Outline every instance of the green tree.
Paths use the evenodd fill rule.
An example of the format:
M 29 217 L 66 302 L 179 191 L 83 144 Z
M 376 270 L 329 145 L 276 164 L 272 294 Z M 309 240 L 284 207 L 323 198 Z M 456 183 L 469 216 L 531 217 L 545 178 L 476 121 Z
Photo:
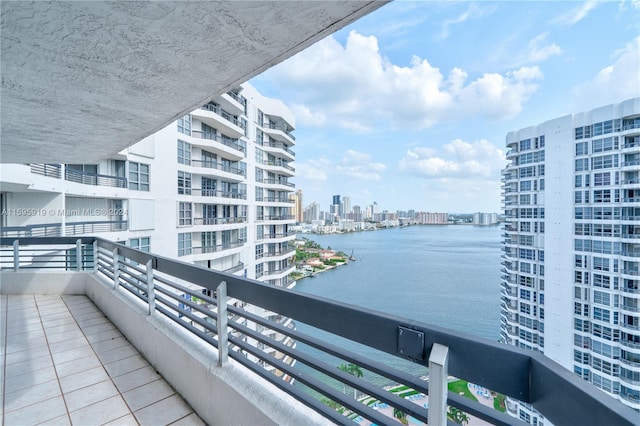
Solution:
M 348 363 L 350 364 L 341 364 L 338 368 L 343 371 L 349 374 L 359 378 L 363 377 L 363 373 L 359 366 L 356 365 L 352 363 Z M 356 397 L 356 390 L 354 387 L 354 399 L 358 399 Z M 346 393 L 346 390 L 343 384 L 343 393 Z
M 407 414 L 399 409 L 394 407 L 393 412 L 394 417 L 398 419 L 403 425 L 407 425 L 408 423 L 408 421 Z
M 447 415 L 451 420 L 458 424 L 464 425 L 468 424 L 469 420 L 469 419 L 468 415 L 464 412 L 457 408 L 452 406 L 448 406 L 448 410 Z

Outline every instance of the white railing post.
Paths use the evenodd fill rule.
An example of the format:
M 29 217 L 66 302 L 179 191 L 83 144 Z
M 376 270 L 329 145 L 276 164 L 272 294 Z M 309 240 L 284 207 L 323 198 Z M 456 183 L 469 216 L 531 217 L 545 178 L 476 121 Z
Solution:
M 19 240 L 14 240 L 13 243 L 13 257 L 14 271 L 17 271 L 19 268 L 19 262 L 20 264 L 19 257 Z
M 96 239 L 95 238 L 92 245 L 93 259 L 93 267 L 94 273 L 97 272 L 98 268 L 98 244 Z
M 228 359 L 228 332 L 227 328 L 228 324 L 227 311 L 227 285 L 226 281 L 222 281 L 217 288 L 217 321 L 216 321 L 218 333 L 218 365 L 222 366 L 226 364 Z
M 147 290 L 147 297 L 148 301 L 149 315 L 152 315 L 155 310 L 155 289 L 153 277 L 153 259 L 149 259 L 146 263 L 146 268 Z
M 83 256 L 81 239 L 77 239 L 76 242 L 76 259 L 77 263 L 76 268 L 77 271 L 81 271 L 82 269 Z
M 113 261 L 114 286 L 114 290 L 118 290 L 119 284 L 119 268 L 118 251 L 118 247 L 113 248 L 113 256 L 112 263 Z
M 428 407 L 428 425 L 447 425 L 447 404 L 448 382 L 448 347 L 435 343 L 434 342 L 429 359 L 429 384 Z

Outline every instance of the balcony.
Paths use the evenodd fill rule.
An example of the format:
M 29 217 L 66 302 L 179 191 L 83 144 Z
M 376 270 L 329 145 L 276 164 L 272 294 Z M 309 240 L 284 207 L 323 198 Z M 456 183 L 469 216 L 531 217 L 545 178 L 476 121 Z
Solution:
M 65 180 L 86 185 L 103 186 L 122 188 L 127 188 L 127 178 L 109 175 L 91 173 L 72 169 L 68 167 L 65 167 Z M 33 173 L 33 166 L 32 171 Z
M 227 164 L 219 162 L 202 160 L 191 160 L 191 165 L 194 167 L 207 169 L 221 171 L 230 174 L 232 179 L 235 179 L 240 181 L 244 180 L 242 178 L 246 177 L 246 170 L 234 165 Z M 199 174 L 207 174 L 207 172 L 203 171 L 198 171 Z M 217 177 L 220 174 L 214 173 Z M 238 179 L 238 176 L 243 177 Z
M 69 236 L 90 234 L 108 232 L 115 232 L 126 231 L 128 228 L 128 222 L 125 220 L 117 220 L 113 221 L 94 221 L 72 222 L 66 222 L 65 227 L 65 235 Z
M 270 141 L 256 141 L 256 143 L 262 146 L 265 151 L 273 153 L 280 154 L 287 158 L 290 162 L 295 160 L 295 152 L 290 149 L 286 144 L 282 142 L 269 140 Z
M 239 138 L 243 136 L 245 132 L 243 122 L 233 115 L 223 109 L 218 105 L 213 103 L 209 103 L 192 112 L 193 116 L 210 126 L 234 137 Z
M 395 423 L 394 419 L 342 392 L 345 385 L 402 411 L 423 423 L 446 424 L 446 404 L 493 424 L 522 424 L 516 419 L 454 393 L 446 393 L 448 375 L 459 377 L 530 404 L 554 424 L 600 424 L 635 425 L 637 413 L 538 353 L 512 347 L 427 324 L 273 286 L 143 252 L 98 238 L 78 238 L 2 239 L 2 294 L 49 294 L 48 299 L 61 298 L 67 306 L 88 302 L 87 310 L 71 308 L 71 315 L 93 311 L 108 318 L 114 326 L 106 325 L 117 341 L 128 340 L 144 358 L 133 355 L 142 368 L 158 371 L 192 410 L 207 424 L 353 424 L 352 420 L 321 402 L 315 394 L 334 401 L 363 418 L 380 425 Z M 337 340 L 365 345 L 396 359 L 430 368 L 428 382 L 378 360 L 365 357 L 360 352 L 349 350 Z M 271 338 L 281 335 L 358 366 L 368 373 L 362 378 L 352 376 L 310 354 Z M 236 307 L 239 301 L 328 332 L 331 338 L 317 338 Z M 390 392 L 367 379 L 370 372 L 428 395 L 428 408 Z M 58 270 L 32 269 L 33 249 L 42 246 L 64 261 Z M 313 395 L 260 366 L 260 362 L 315 391 Z M 2 298 L 9 312 L 20 312 L 18 296 Z M 13 322 L 25 326 L 20 335 L 23 342 L 29 334 L 26 321 Z M 286 363 L 274 356 L 274 350 L 297 362 Z M 201 295 L 204 289 L 216 294 L 216 299 Z M 192 300 L 204 297 L 211 303 L 204 305 Z M 313 372 L 299 370 L 296 364 L 305 364 Z M 59 328 L 71 338 L 76 331 Z M 258 332 L 251 324 L 261 325 L 265 332 Z M 29 300 L 44 300 L 42 296 L 31 296 Z M 183 416 L 191 415 L 186 407 Z
M 182 189 L 183 192 L 178 194 L 191 195 L 205 197 L 213 197 L 228 198 L 242 200 L 246 200 L 246 192 L 235 191 L 219 190 L 212 189 L 188 188 L 179 188 L 179 192 Z
M 236 161 L 245 158 L 246 152 L 246 146 L 243 141 L 236 138 L 231 138 L 227 136 L 215 134 L 210 132 L 192 131 L 190 135 L 194 138 L 201 140 L 217 142 L 218 143 L 200 143 L 196 141 L 195 145 L 208 149 L 219 155 L 232 159 Z

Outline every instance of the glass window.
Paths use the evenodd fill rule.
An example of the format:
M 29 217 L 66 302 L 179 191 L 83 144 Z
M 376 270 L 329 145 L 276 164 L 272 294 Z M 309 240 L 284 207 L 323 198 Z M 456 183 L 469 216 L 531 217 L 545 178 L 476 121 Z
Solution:
M 178 139 L 178 147 L 177 151 L 178 163 L 187 165 L 191 165 L 191 144 Z
M 581 143 L 576 143 L 576 156 L 585 155 L 589 154 L 588 153 L 588 142 L 579 142 Z
M 178 132 L 191 136 L 191 115 L 186 115 L 177 120 L 177 128 Z
M 150 251 L 150 237 L 142 237 L 140 238 L 135 238 L 129 239 L 129 246 L 132 248 L 140 250 L 149 253 Z
M 146 164 L 134 162 L 129 162 L 129 189 L 136 190 L 145 191 L 149 191 L 150 171 L 150 166 Z
M 190 255 L 192 252 L 192 238 L 191 233 L 178 233 L 178 256 Z
M 183 226 L 192 225 L 192 204 L 185 202 L 179 202 L 179 226 Z
M 192 186 L 191 185 L 191 174 L 186 172 L 178 171 L 178 194 L 183 194 L 190 195 Z

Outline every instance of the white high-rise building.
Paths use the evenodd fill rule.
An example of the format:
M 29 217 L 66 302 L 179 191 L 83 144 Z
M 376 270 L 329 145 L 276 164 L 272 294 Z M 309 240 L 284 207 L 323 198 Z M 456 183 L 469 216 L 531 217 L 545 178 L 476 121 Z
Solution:
M 295 251 L 290 244 L 296 237 L 288 228 L 296 221 L 292 214 L 294 185 L 291 181 L 296 171 L 290 164 L 294 161 L 294 117 L 282 102 L 264 97 L 248 84 L 243 84 L 234 90 L 219 96 L 140 142 L 97 164 L 3 164 L 0 175 L 2 220 L 2 237 L 97 235 L 136 248 L 210 268 L 262 281 L 276 286 L 289 287 L 294 283 L 288 276 L 294 270 L 293 258 Z M 270 312 L 258 312 L 265 316 L 287 321 Z
M 501 293 L 501 339 L 506 343 L 543 352 L 547 356 L 630 407 L 640 410 L 640 97 L 624 102 L 550 120 L 541 124 L 509 133 L 506 138 L 508 166 L 503 170 L 504 204 L 506 218 Z M 535 425 L 545 421 L 525 404 L 508 401 L 509 413 Z

